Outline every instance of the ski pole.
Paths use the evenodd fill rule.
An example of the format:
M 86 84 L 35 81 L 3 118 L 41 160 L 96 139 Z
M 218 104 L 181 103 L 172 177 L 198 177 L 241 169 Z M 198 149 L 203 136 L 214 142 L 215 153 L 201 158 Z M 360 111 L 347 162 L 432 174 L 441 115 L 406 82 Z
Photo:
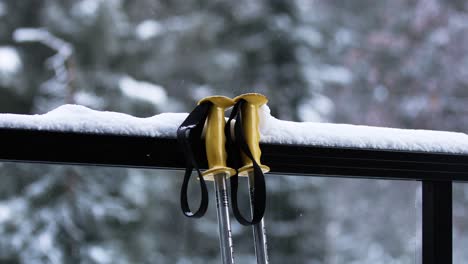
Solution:
M 268 99 L 264 95 L 253 93 L 249 93 L 234 98 L 234 101 L 245 100 L 240 109 L 242 116 L 242 128 L 244 132 L 245 141 L 254 159 L 253 160 L 243 153 L 241 154 L 243 166 L 238 170 L 239 176 L 248 176 L 249 180 L 249 188 L 252 217 L 254 214 L 255 191 L 254 164 L 254 160 L 265 174 L 270 168 L 260 163 L 261 151 L 259 145 L 260 136 L 259 129 L 259 115 L 258 113 L 259 107 L 267 103 Z M 265 264 L 269 263 L 268 256 L 267 247 L 266 230 L 263 217 L 257 224 L 253 225 L 253 233 L 257 263 Z
M 214 180 L 216 196 L 219 233 L 222 262 L 225 264 L 234 264 L 233 251 L 233 246 L 230 221 L 229 216 L 228 197 L 227 193 L 226 180 L 229 176 L 235 174 L 235 170 L 226 166 L 226 160 L 227 156 L 225 148 L 226 139 L 224 134 L 225 122 L 224 114 L 225 109 L 233 105 L 233 100 L 223 96 L 212 96 L 203 99 L 198 103 L 211 102 L 212 106 L 209 111 L 207 119 L 205 141 L 208 164 L 209 169 L 203 173 L 203 177 L 208 180 Z
M 253 228 L 254 243 L 255 247 L 255 252 L 257 260 L 257 263 L 262 264 L 268 264 L 269 263 L 267 247 L 266 230 L 263 218 L 259 223 L 254 225 Z M 248 175 L 249 179 L 250 199 L 250 200 L 252 204 L 254 199 L 253 192 L 253 173 L 249 171 Z M 253 215 L 253 209 L 251 206 L 252 212 Z

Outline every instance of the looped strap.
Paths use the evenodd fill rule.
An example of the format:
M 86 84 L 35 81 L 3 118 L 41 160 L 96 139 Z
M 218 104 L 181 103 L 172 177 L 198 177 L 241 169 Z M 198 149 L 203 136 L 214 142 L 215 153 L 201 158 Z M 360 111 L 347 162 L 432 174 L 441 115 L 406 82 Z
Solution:
M 226 143 L 226 147 L 228 151 L 229 161 L 236 170 L 237 171 L 241 165 L 240 150 L 253 162 L 254 184 L 250 189 L 251 194 L 252 208 L 253 213 L 252 218 L 250 221 L 243 217 L 238 206 L 238 172 L 234 175 L 230 177 L 231 193 L 232 207 L 233 213 L 238 222 L 246 226 L 258 224 L 264 216 L 266 204 L 266 191 L 265 180 L 263 172 L 259 165 L 255 160 L 245 139 L 245 136 L 242 125 L 242 106 L 247 102 L 242 99 L 237 102 L 233 108 L 230 116 L 225 127 Z M 231 133 L 231 122 L 235 119 L 236 121 L 234 126 L 235 142 L 232 138 Z
M 208 192 L 205 181 L 199 168 L 198 163 L 194 155 L 193 149 L 201 149 L 201 139 L 203 128 L 209 112 L 212 103 L 208 102 L 204 102 L 196 107 L 188 116 L 180 126 L 177 131 L 177 139 L 183 151 L 187 161 L 184 179 L 182 184 L 180 198 L 181 204 L 181 208 L 185 216 L 189 217 L 200 218 L 206 213 L 208 206 Z M 201 199 L 199 207 L 196 212 L 192 212 L 190 209 L 187 198 L 188 186 L 192 173 L 193 169 L 197 170 L 201 193 Z

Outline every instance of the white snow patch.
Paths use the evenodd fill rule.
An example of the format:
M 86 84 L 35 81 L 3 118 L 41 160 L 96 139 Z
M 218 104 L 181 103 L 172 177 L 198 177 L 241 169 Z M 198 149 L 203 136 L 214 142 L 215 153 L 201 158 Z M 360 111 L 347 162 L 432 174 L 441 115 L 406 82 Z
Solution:
M 339 46 L 343 47 L 347 45 L 350 45 L 353 41 L 353 34 L 350 30 L 345 28 L 340 28 L 342 29 L 337 30 L 334 36 L 335 41 Z
M 105 101 L 100 97 L 93 93 L 91 93 L 84 91 L 79 91 L 74 94 L 74 99 L 77 104 L 95 108 L 101 108 L 105 106 Z
M 0 46 L 0 77 L 3 75 L 10 75 L 15 73 L 19 71 L 19 70 L 22 66 L 22 63 L 19 55 L 16 49 L 10 46 Z
M 297 37 L 301 39 L 311 46 L 314 47 L 321 47 L 323 44 L 323 37 L 321 33 L 319 31 L 312 27 L 308 26 L 302 26 L 298 28 L 297 28 L 295 33 Z
M 71 44 L 66 42 L 63 40 L 58 38 L 52 34 L 45 28 L 17 28 L 13 33 L 13 39 L 17 42 L 40 42 L 51 48 L 55 50 L 57 54 L 49 58 L 47 62 L 48 66 L 53 68 L 64 63 L 63 60 L 71 56 L 73 52 L 73 48 Z
M 24 42 L 39 41 L 47 38 L 47 37 L 51 34 L 44 29 L 40 28 L 17 28 L 13 33 L 13 39 L 17 42 Z
M 279 120 L 270 115 L 270 110 L 267 105 L 260 108 L 260 123 L 261 141 L 265 143 L 289 144 L 330 147 L 343 147 L 369 149 L 394 150 L 425 152 L 432 152 L 453 153 L 468 154 L 468 135 L 463 133 L 423 130 L 415 130 L 362 126 L 343 124 L 318 123 L 310 122 L 292 122 Z
M 45 231 L 41 233 L 37 239 L 38 245 L 42 252 L 50 252 L 50 251 L 53 247 L 53 240 L 51 232 Z
M 341 66 L 325 65 L 320 67 L 310 66 L 305 68 L 304 72 L 309 81 L 313 83 L 314 80 L 319 80 L 323 82 L 327 82 L 341 84 L 343 85 L 351 83 L 353 80 L 353 76 L 351 71 L 347 68 Z
M 184 113 L 165 113 L 146 118 L 138 118 L 122 113 L 102 111 L 96 111 L 80 105 L 63 105 L 43 115 L 28 115 L 6 114 L 0 114 L 0 127 L 5 128 L 19 128 L 36 130 L 59 131 L 106 134 L 134 135 L 141 136 L 164 137 L 175 137 L 177 128 L 188 115 Z
M 383 102 L 388 98 L 389 94 L 389 92 L 387 88 L 383 85 L 377 85 L 374 89 L 373 94 L 374 98 L 379 102 Z
M 261 141 L 265 143 L 287 144 L 332 147 L 342 147 L 372 149 L 451 153 L 468 154 L 468 135 L 461 133 L 424 130 L 413 130 L 325 123 L 281 121 L 270 115 L 270 109 L 264 105 L 260 110 L 260 123 Z M 30 115 L 0 114 L 0 128 L 18 128 L 40 130 L 64 131 L 88 133 L 116 134 L 127 135 L 161 137 L 176 137 L 177 128 L 188 115 L 184 113 L 165 113 L 146 118 L 138 118 L 122 113 L 97 111 L 78 105 L 65 105 L 43 115 Z
M 96 261 L 98 263 L 111 263 L 112 259 L 111 255 L 108 250 L 98 246 L 93 246 L 89 248 L 89 256 L 90 256 L 92 260 Z
M 128 76 L 120 78 L 119 85 L 120 89 L 123 93 L 129 97 L 136 99 L 150 102 L 156 105 L 160 105 L 166 102 L 167 98 L 167 94 L 163 87 L 158 85 L 147 82 L 142 81 L 138 81 Z
M 98 0 L 83 0 L 78 2 L 73 5 L 71 10 L 72 14 L 73 14 L 80 17 L 93 17 L 97 12 L 102 1 Z
M 310 99 L 301 103 L 298 107 L 299 116 L 301 121 L 305 121 L 320 122 L 327 119 L 324 118 L 332 114 L 334 110 L 334 105 L 332 101 L 327 97 L 322 95 L 316 94 Z
M 164 27 L 160 22 L 159 22 L 155 20 L 145 20 L 136 26 L 136 36 L 140 39 L 142 40 L 146 40 L 157 36 L 165 32 Z
M 430 41 L 438 46 L 442 46 L 447 45 L 450 41 L 451 40 L 450 36 L 450 32 L 448 28 L 440 28 L 435 30 L 430 34 L 429 38 L 429 42 Z
M 207 85 L 201 85 L 203 86 L 199 86 L 192 88 L 191 94 L 193 99 L 198 100 L 199 100 L 202 98 L 207 97 L 213 94 L 214 89 L 211 87 Z
M 216 64 L 225 69 L 231 69 L 238 65 L 240 60 L 239 57 L 236 53 L 232 52 L 218 52 L 214 55 L 214 59 L 216 63 Z
M 309 104 L 302 104 L 298 106 L 298 111 L 300 118 L 301 121 L 318 122 L 323 121 L 323 118 L 321 114 L 317 111 Z
M 6 204 L 2 203 L 1 205 L 0 203 L 0 224 L 5 222 L 11 219 L 13 214 L 11 209 L 8 204 Z
M 415 118 L 417 116 L 427 108 L 430 103 L 429 101 L 430 99 L 426 96 L 418 95 L 420 96 L 413 96 L 405 98 L 401 101 L 401 110 L 406 114 L 411 117 Z

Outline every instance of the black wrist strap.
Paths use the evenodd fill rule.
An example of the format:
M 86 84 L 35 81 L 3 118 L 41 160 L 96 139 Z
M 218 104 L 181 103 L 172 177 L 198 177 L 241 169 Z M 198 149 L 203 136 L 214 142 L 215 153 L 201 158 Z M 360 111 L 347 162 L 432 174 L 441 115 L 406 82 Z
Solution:
M 233 108 L 225 128 L 226 142 L 226 146 L 228 153 L 228 161 L 236 170 L 240 168 L 241 164 L 240 150 L 253 162 L 254 183 L 250 190 L 253 215 L 250 221 L 243 217 L 238 206 L 238 173 L 230 177 L 232 211 L 235 217 L 242 225 L 254 225 L 259 223 L 264 216 L 266 204 L 266 188 L 264 175 L 259 165 L 255 160 L 246 141 L 242 125 L 242 106 L 247 102 L 244 100 L 239 100 Z M 235 119 L 236 121 L 234 126 L 235 142 L 232 138 L 231 127 L 231 122 Z
M 184 153 L 187 163 L 183 182 L 181 188 L 180 200 L 181 204 L 181 208 L 185 216 L 189 217 L 200 218 L 206 213 L 208 206 L 208 192 L 205 181 L 200 171 L 197 160 L 194 155 L 193 149 L 200 150 L 201 148 L 201 139 L 203 128 L 209 112 L 209 110 L 212 104 L 208 101 L 197 106 L 188 116 L 180 126 L 177 131 L 177 138 L 180 146 Z M 192 212 L 189 206 L 187 194 L 188 190 L 188 186 L 192 173 L 193 169 L 197 170 L 201 193 L 201 199 L 199 207 L 196 212 Z

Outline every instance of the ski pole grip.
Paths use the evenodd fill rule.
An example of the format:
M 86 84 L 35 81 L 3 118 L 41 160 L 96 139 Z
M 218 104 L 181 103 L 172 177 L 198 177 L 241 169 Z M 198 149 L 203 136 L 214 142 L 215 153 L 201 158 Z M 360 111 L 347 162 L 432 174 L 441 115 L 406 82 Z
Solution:
M 241 100 L 245 100 L 245 102 L 240 110 L 242 115 L 243 121 L 243 129 L 246 142 L 251 152 L 253 157 L 264 173 L 268 172 L 270 170 L 268 166 L 262 165 L 260 161 L 261 157 L 261 150 L 259 144 L 260 140 L 259 121 L 259 116 L 258 112 L 260 107 L 268 102 L 268 100 L 264 95 L 256 93 L 247 93 L 234 98 L 234 102 Z M 251 159 L 246 155 L 243 152 L 242 155 L 243 166 L 238 170 L 240 176 L 247 176 L 249 172 L 253 171 L 253 163 Z
M 206 123 L 205 145 L 209 169 L 202 174 L 205 180 L 214 180 L 214 176 L 223 172 L 228 177 L 235 174 L 235 170 L 226 166 L 226 162 L 227 156 L 225 148 L 226 139 L 224 134 L 225 122 L 225 110 L 234 104 L 233 100 L 224 96 L 210 96 L 199 101 L 198 104 L 208 101 L 212 103 L 212 106 L 209 112 Z

